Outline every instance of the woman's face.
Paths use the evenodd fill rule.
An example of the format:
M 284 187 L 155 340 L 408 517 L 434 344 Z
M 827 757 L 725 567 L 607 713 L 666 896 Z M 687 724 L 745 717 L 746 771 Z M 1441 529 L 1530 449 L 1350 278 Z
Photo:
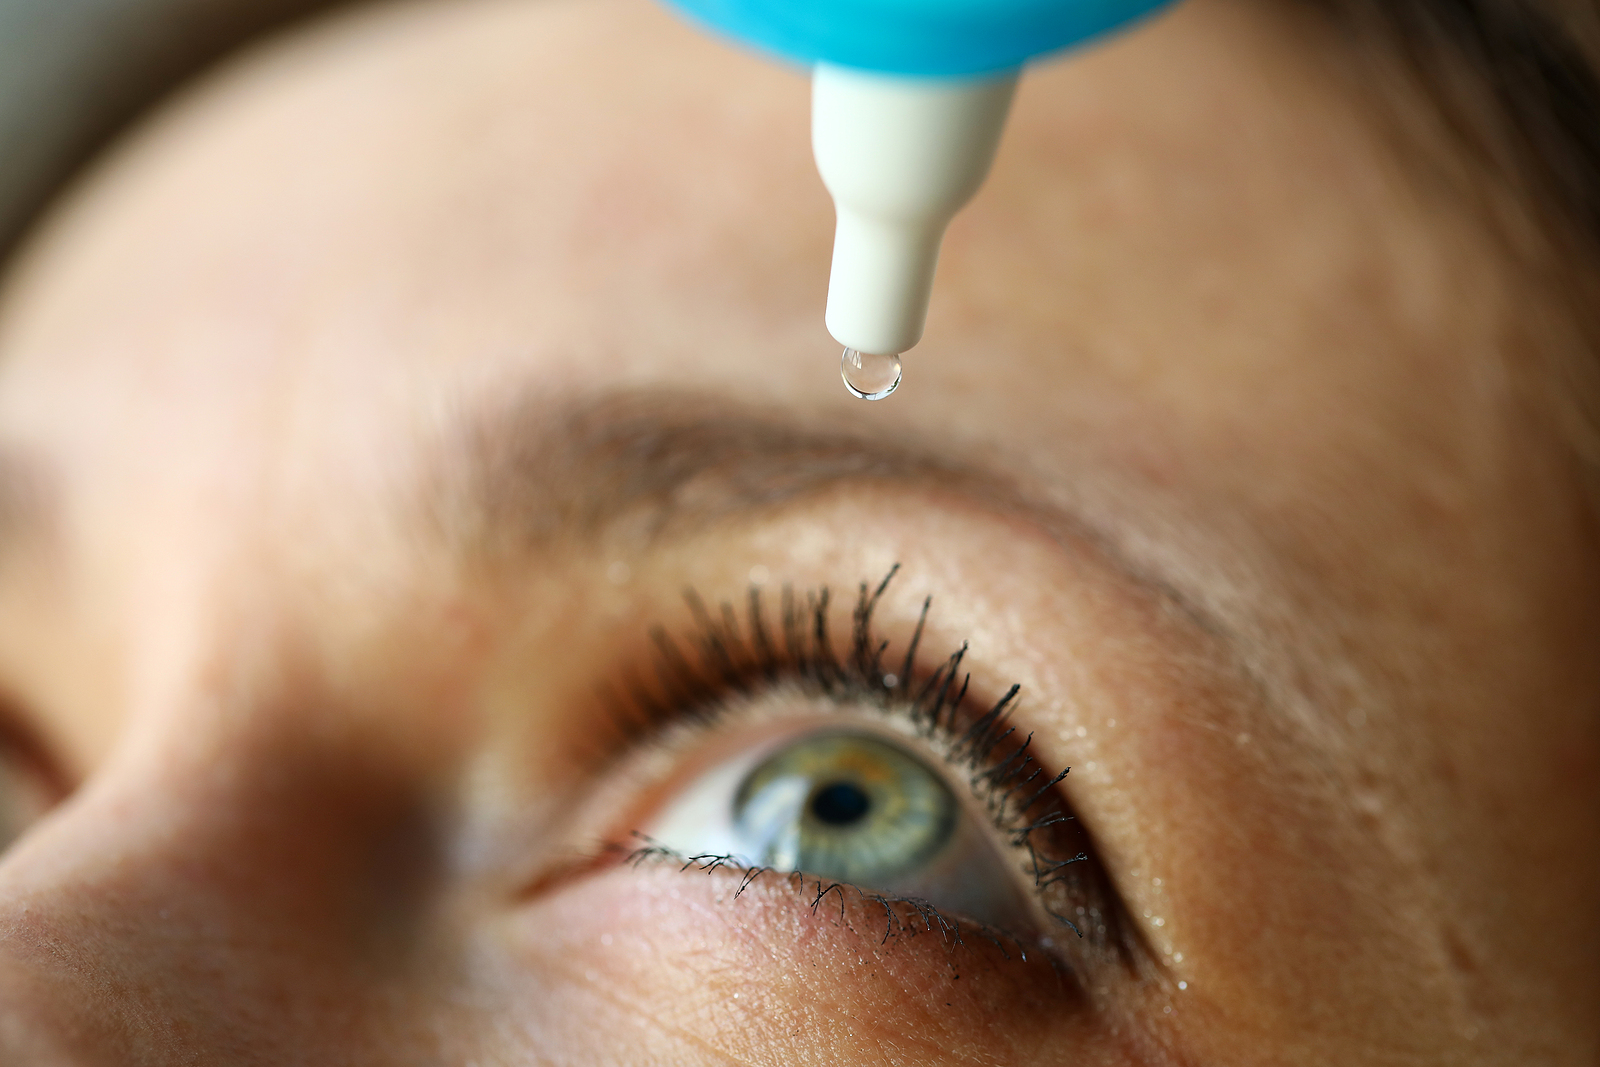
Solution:
M 1194 0 L 1132 35 L 1026 78 L 991 181 L 948 236 L 927 331 L 891 401 L 851 400 L 821 322 L 832 215 L 809 158 L 805 79 L 707 39 L 642 0 L 478 0 L 363 11 L 239 63 L 146 128 L 72 198 L 13 272 L 0 316 L 0 681 L 19 735 L 14 784 L 72 790 L 0 860 L 0 1058 L 9 1063 L 1589 1064 L 1597 1052 L 1600 867 L 1600 578 L 1591 517 L 1540 385 L 1539 322 L 1550 315 L 1443 173 L 1406 159 L 1318 28 L 1265 4 Z M 783 810 L 750 799 L 777 780 L 858 788 Z M 812 837 L 753 856 L 746 819 Z M 734 852 L 778 871 L 689 858 Z M 898 565 L 866 621 L 856 606 Z

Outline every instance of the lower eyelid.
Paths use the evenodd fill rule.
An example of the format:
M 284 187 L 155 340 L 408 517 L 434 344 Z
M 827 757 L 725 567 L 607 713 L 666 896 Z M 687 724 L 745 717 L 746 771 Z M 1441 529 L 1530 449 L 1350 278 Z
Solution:
M 743 873 L 725 870 L 679 872 L 677 864 L 645 864 L 596 875 L 539 903 L 527 915 L 526 941 L 542 953 L 583 962 L 585 978 L 607 986 L 607 996 L 697 1020 L 703 1036 L 708 1016 L 735 1014 L 740 1019 L 746 1058 L 764 1059 L 784 1049 L 809 1060 L 855 1062 L 866 1030 L 918 1062 L 1050 1062 L 1030 1055 L 1045 1041 L 1071 1040 L 1078 1051 L 1115 1041 L 1078 982 L 1055 962 L 1035 954 L 1023 963 L 1015 946 L 992 943 L 967 926 L 958 940 L 937 925 L 912 925 L 885 939 L 882 908 L 869 899 L 826 892 L 818 902 L 816 885 L 769 875 L 739 894 Z

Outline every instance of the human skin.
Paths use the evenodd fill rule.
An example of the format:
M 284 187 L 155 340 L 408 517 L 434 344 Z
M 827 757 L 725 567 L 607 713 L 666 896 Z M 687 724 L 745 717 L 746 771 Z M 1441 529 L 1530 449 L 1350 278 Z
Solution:
M 809 158 L 805 80 L 706 38 L 641 0 L 478 1 L 364 9 L 236 61 L 147 125 L 69 198 L 11 271 L 0 306 L 0 440 L 8 486 L 0 558 L 0 690 L 64 798 L 0 857 L 0 1063 L 428 1063 L 1589 1064 L 1600 1054 L 1600 655 L 1600 556 L 1579 470 L 1542 399 L 1536 323 L 1563 311 L 1521 276 L 1474 204 L 1398 144 L 1333 41 L 1280 6 L 1195 0 L 1105 48 L 1028 75 L 989 184 L 948 235 L 925 341 L 909 354 L 901 392 L 874 406 L 847 397 L 820 321 L 832 215 Z M 831 587 L 833 633 L 847 634 L 855 590 L 900 564 L 875 620 L 896 653 L 933 595 L 924 644 L 935 662 L 965 640 L 979 706 L 1022 684 L 1016 720 L 1053 768 L 1127 911 L 1134 965 L 1081 955 L 1024 963 L 977 937 L 885 936 L 871 902 L 769 875 L 735 898 L 740 876 L 608 851 L 710 758 L 752 742 L 737 722 L 644 759 L 610 726 L 601 688 L 654 670 L 653 626 L 692 644 L 686 587 L 711 604 Z M 835 712 L 758 691 L 784 723 Z

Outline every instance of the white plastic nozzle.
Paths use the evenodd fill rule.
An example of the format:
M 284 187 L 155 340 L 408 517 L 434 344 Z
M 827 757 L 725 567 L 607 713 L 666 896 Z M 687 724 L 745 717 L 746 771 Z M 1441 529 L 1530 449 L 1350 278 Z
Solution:
M 913 347 L 922 336 L 940 244 L 949 221 L 979 188 L 991 165 L 1017 81 L 1017 71 L 980 79 L 911 78 L 819 64 L 813 78 L 813 148 L 821 176 L 836 205 L 837 226 L 826 312 L 827 330 L 844 346 L 868 353 L 899 354 Z

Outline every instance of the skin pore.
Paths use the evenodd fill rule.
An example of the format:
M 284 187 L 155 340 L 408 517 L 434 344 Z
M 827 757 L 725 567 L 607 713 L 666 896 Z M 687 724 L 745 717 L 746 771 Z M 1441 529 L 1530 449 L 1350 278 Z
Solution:
M 1563 312 L 1518 273 L 1468 200 L 1402 153 L 1318 25 L 1248 0 L 1191 0 L 1138 32 L 1026 78 L 990 183 L 950 230 L 928 327 L 895 398 L 870 407 L 846 396 L 821 321 L 832 212 L 809 159 L 805 78 L 712 41 L 642 0 L 476 1 L 375 6 L 320 24 L 232 63 L 147 123 L 62 204 L 0 289 L 0 693 L 45 787 L 68 795 L 0 856 L 0 1061 L 36 1064 L 429 1063 L 1588 1064 L 1599 1052 L 1600 559 L 1579 469 L 1540 398 L 1537 324 Z M 1128 925 L 1127 955 L 1020 959 L 979 937 L 883 936 L 883 909 L 771 876 L 757 880 L 603 852 L 713 757 L 751 743 L 758 729 L 735 721 L 647 754 L 616 727 L 613 694 L 631 678 L 670 706 L 653 627 L 692 652 L 698 627 L 682 591 L 742 610 L 754 582 L 776 627 L 781 591 L 834 593 L 826 622 L 842 651 L 857 590 L 900 566 L 873 619 L 892 660 L 908 646 L 927 595 L 926 667 L 967 642 L 975 708 L 1022 686 L 1015 717 L 1087 830 Z M 765 715 L 799 723 L 817 709 L 764 691 Z

